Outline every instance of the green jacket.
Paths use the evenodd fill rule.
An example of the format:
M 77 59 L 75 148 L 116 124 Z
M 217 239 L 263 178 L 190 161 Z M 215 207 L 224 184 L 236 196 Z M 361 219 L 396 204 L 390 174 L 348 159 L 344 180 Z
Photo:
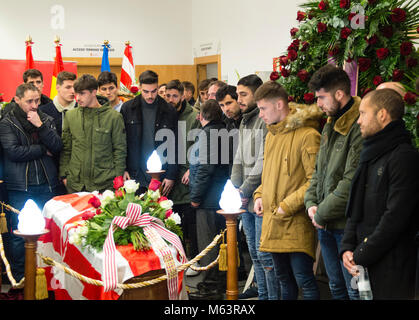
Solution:
M 356 122 L 359 116 L 359 107 L 361 99 L 358 97 L 354 97 L 354 103 L 350 109 L 336 121 L 333 117 L 329 117 L 323 129 L 321 139 L 319 152 L 317 156 L 316 165 L 308 190 L 306 192 L 304 200 L 306 209 L 315 206 L 319 207 L 314 217 L 316 223 L 328 229 L 344 229 L 346 223 L 345 212 L 350 190 L 351 182 L 357 167 L 362 146 L 362 139 L 359 126 Z
M 189 170 L 188 151 L 194 143 L 193 137 L 188 137 L 189 132 L 194 129 L 197 129 L 201 127 L 200 121 L 196 119 L 198 112 L 184 100 L 178 116 L 178 133 L 179 131 L 178 140 L 178 160 L 179 168 L 178 175 L 176 179 L 174 187 L 169 197 L 175 204 L 186 204 L 190 203 L 189 192 L 189 186 L 182 183 L 182 176 Z
M 125 169 L 126 153 L 126 137 L 123 119 L 121 114 L 113 109 L 103 98 L 98 96 L 99 103 L 103 106 L 96 108 L 92 108 L 80 107 L 69 111 L 65 114 L 62 133 L 63 147 L 60 159 L 60 177 L 67 177 L 67 188 L 69 192 L 78 192 L 84 190 L 91 192 L 96 190 L 101 191 L 108 189 L 113 190 L 113 179 L 117 176 L 123 175 Z

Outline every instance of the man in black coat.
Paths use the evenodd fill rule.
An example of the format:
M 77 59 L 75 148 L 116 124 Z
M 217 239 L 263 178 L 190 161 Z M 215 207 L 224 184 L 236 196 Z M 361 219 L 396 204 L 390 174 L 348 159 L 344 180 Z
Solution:
M 141 94 L 131 100 L 124 103 L 121 108 L 121 113 L 124 119 L 127 141 L 127 153 L 126 170 L 124 174 L 124 180 L 133 179 L 140 183 L 140 188 L 145 188 L 149 185 L 151 178 L 147 173 L 147 160 L 155 149 L 164 165 L 162 169 L 166 171 L 162 177 L 162 195 L 167 196 L 173 188 L 177 175 L 178 170 L 177 161 L 177 124 L 178 116 L 176 110 L 158 95 L 158 75 L 150 70 L 146 70 L 140 75 L 139 79 Z M 166 157 L 167 162 L 163 161 Z
M 418 168 L 419 154 L 412 144 L 411 137 L 402 119 L 404 112 L 404 102 L 400 95 L 392 89 L 383 89 L 371 92 L 362 101 L 359 109 L 360 115 L 358 122 L 364 141 L 358 168 L 353 180 L 346 213 L 348 217 L 340 250 L 345 268 L 355 277 L 361 266 L 368 269 L 373 299 L 414 299 L 414 294 L 416 263 L 416 250 L 414 237 L 419 227 L 419 173 Z
M 46 202 L 56 195 L 58 184 L 58 171 L 53 157 L 62 150 L 62 142 L 57 133 L 53 119 L 47 115 L 39 111 L 38 106 L 40 102 L 40 93 L 34 85 L 29 83 L 20 85 L 16 91 L 15 102 L 10 103 L 10 109 L 0 122 L 0 140 L 3 150 L 4 178 L 8 194 L 9 204 L 20 211 L 28 199 L 33 199 L 41 210 Z M 12 270 L 15 281 L 19 282 L 24 274 L 24 266 L 25 258 L 23 238 L 14 235 L 12 231 L 17 230 L 18 218 L 16 213 L 7 211 L 7 215 L 12 256 Z

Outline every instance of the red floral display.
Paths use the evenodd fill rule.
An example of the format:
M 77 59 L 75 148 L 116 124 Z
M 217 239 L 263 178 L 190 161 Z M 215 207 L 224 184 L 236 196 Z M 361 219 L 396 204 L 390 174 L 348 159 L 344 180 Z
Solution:
M 376 54 L 378 59 L 383 60 L 388 57 L 388 56 L 390 52 L 388 48 L 380 48 L 376 50 Z
M 280 78 L 280 76 L 278 72 L 277 71 L 273 71 L 270 76 L 270 80 L 273 81 L 275 81 Z
M 295 61 L 297 59 L 298 55 L 296 50 L 292 49 L 288 51 L 288 59 L 291 61 Z
M 393 29 L 391 25 L 386 25 L 388 26 L 385 26 L 381 28 L 380 29 L 381 34 L 385 37 L 389 39 L 393 36 Z
M 314 103 L 315 99 L 315 97 L 313 93 L 307 93 L 305 94 L 304 95 L 304 100 L 307 104 L 311 104 Z
M 405 72 L 399 69 L 396 69 L 393 71 L 392 80 L 396 82 L 400 82 L 403 79 L 404 73 Z
M 282 68 L 281 73 L 282 76 L 285 77 L 289 77 L 290 73 L 290 71 L 288 69 Z
M 122 176 L 117 176 L 119 177 L 115 177 L 113 181 L 113 186 L 115 190 L 116 190 L 124 186 L 124 180 Z
M 297 75 L 300 79 L 303 82 L 307 82 L 305 81 L 309 80 L 310 75 L 309 74 L 306 70 L 302 69 L 304 70 L 300 70 L 297 74 Z
M 340 0 L 340 8 L 346 9 L 350 7 L 350 0 Z
M 401 55 L 406 56 L 410 55 L 413 49 L 413 43 L 409 41 L 403 41 L 400 47 L 400 51 Z
M 415 93 L 411 92 L 407 92 L 404 97 L 404 100 L 407 104 L 412 105 L 416 103 L 416 99 L 417 97 Z
M 297 20 L 300 22 L 306 19 L 306 13 L 302 11 L 298 11 L 297 14 Z
M 413 68 L 417 66 L 418 64 L 418 60 L 414 58 L 409 58 L 406 60 L 406 64 L 408 68 Z
M 290 31 L 290 33 L 291 37 L 295 37 L 296 33 L 300 30 L 297 28 L 292 28 Z
M 341 31 L 340 35 L 342 39 L 347 39 L 350 34 L 351 34 L 352 30 L 350 28 L 346 27 L 344 28 L 342 28 Z
M 320 10 L 325 11 L 328 7 L 328 3 L 322 0 L 319 4 L 318 7 Z
M 381 76 L 378 75 L 374 77 L 373 80 L 374 85 L 377 86 L 383 82 L 383 80 Z
M 366 58 L 362 57 L 358 59 L 358 63 L 360 71 L 363 72 L 367 71 L 371 66 L 372 61 L 371 60 L 370 58 Z
M 159 189 L 160 188 L 161 182 L 155 179 L 151 179 L 148 189 L 153 190 L 151 191 L 155 191 Z
M 95 208 L 99 208 L 101 206 L 101 202 L 99 198 L 93 195 L 92 198 L 89 199 L 88 203 L 92 205 Z
M 320 21 L 317 25 L 317 29 L 319 33 L 323 33 L 322 32 L 326 31 L 327 27 L 327 25 L 321 22 Z
M 403 9 L 399 8 L 396 8 L 392 10 L 391 19 L 394 23 L 400 23 L 405 21 L 406 19 L 406 13 Z

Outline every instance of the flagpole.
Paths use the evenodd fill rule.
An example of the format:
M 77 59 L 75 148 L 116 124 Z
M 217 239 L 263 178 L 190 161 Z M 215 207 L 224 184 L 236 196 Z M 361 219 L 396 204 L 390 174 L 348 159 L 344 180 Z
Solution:
M 30 35 L 29 34 L 25 41 L 26 47 L 26 65 L 25 70 L 32 69 L 34 68 L 34 62 L 32 52 L 32 43 L 33 45 L 32 39 Z

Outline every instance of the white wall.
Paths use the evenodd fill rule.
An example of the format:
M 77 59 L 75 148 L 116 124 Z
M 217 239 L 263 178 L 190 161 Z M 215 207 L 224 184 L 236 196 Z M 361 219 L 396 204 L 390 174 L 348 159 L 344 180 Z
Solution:
M 287 0 L 262 0 L 258 1 L 252 0 L 192 0 L 192 42 L 194 46 L 204 41 L 220 41 L 221 52 L 222 78 L 235 86 L 238 80 L 236 72 L 242 77 L 256 71 L 272 71 L 272 59 L 282 54 L 291 42 L 289 30 L 298 25 L 297 16 L 298 5 L 303 1 Z
M 35 60 L 53 60 L 55 56 L 54 39 L 57 33 L 61 39 L 63 57 L 72 53 L 67 50 L 74 44 L 81 44 L 102 43 L 106 38 L 115 48 L 121 48 L 121 52 L 109 56 L 122 57 L 125 40 L 130 40 L 133 47 L 134 64 L 193 64 L 190 24 L 191 8 L 191 0 L 155 0 L 151 1 L 137 0 L 102 1 L 98 0 L 11 0 L 2 1 L 0 12 L 0 59 L 25 59 L 25 39 L 29 33 L 34 40 L 33 55 Z M 58 4 L 64 6 L 65 18 L 65 26 L 63 30 L 54 30 L 51 26 L 51 7 Z
M 61 37 L 63 56 L 72 56 L 70 47 L 83 44 L 101 44 L 106 38 L 116 50 L 110 57 L 122 57 L 124 42 L 130 40 L 133 47 L 134 63 L 143 65 L 154 64 L 193 64 L 193 49 L 195 45 L 210 40 L 221 41 L 222 78 L 235 86 L 238 80 L 236 70 L 241 77 L 256 71 L 272 71 L 272 58 L 281 55 L 290 43 L 289 29 L 297 25 L 296 14 L 300 1 L 266 0 L 257 1 L 251 0 L 129 0 L 110 1 L 92 0 L 43 0 L 39 1 L 27 0 L 3 0 L 0 11 L 0 59 L 25 59 L 25 39 L 29 33 L 34 40 L 33 55 L 35 60 L 53 60 L 55 55 L 53 39 L 57 33 Z M 51 7 L 58 4 L 64 7 L 65 26 L 63 30 L 54 30 L 51 26 Z

